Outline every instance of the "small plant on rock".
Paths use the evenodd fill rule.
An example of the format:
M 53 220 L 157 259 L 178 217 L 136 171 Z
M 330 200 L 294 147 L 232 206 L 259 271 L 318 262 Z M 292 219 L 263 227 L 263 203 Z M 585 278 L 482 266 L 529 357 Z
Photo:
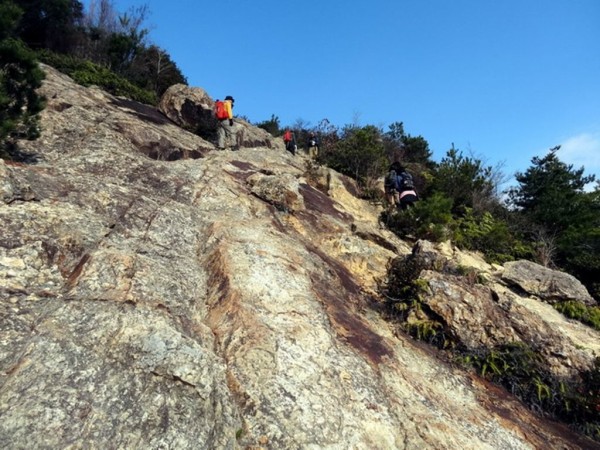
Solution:
M 577 320 L 590 326 L 595 329 L 600 331 L 600 307 L 590 307 L 580 302 L 574 301 L 563 301 L 553 305 L 555 309 L 562 313 L 569 318 Z

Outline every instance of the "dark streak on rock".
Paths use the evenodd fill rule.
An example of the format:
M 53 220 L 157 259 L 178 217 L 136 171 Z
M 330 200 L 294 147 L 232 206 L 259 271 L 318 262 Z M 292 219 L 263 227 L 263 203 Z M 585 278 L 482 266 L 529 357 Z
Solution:
M 352 195 L 357 198 L 361 198 L 358 189 L 357 189 L 355 181 L 343 175 L 340 175 L 340 180 L 341 178 L 342 183 L 348 192 Z
M 332 200 L 320 191 L 305 183 L 299 185 L 299 192 L 303 197 L 306 208 L 315 212 L 331 216 L 348 223 L 353 221 L 353 217 L 346 213 L 340 211 L 335 208 Z
M 384 248 L 393 252 L 398 253 L 397 247 L 387 240 L 377 234 L 357 231 L 359 232 L 354 233 L 361 239 L 373 242 L 378 245 Z
M 172 124 L 172 122 L 155 108 L 132 100 L 121 98 L 115 98 L 109 102 L 144 121 L 160 125 Z
M 323 301 L 328 315 L 336 332 L 353 347 L 365 355 L 373 364 L 379 365 L 385 356 L 392 356 L 393 352 L 391 348 L 383 342 L 383 338 L 368 327 L 352 309 L 352 304 L 362 301 L 362 294 L 360 286 L 354 281 L 349 271 L 339 263 L 314 246 L 309 246 L 308 250 L 316 254 L 332 269 L 340 283 L 343 290 L 336 289 L 334 285 L 322 275 L 315 273 L 310 277 L 317 294 Z
M 243 171 L 250 171 L 254 172 L 258 170 L 258 168 L 252 164 L 250 163 L 241 161 L 233 160 L 234 161 L 230 161 L 230 164 L 234 166 Z
M 87 253 L 83 255 L 83 256 L 70 274 L 67 278 L 67 285 L 71 288 L 75 286 L 77 280 L 80 276 L 86 263 L 90 260 L 90 255 Z

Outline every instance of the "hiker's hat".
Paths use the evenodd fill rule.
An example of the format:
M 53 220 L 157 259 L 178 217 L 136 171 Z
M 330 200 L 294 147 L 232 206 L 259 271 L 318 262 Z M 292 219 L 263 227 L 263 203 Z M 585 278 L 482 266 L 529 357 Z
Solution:
M 229 95 L 225 97 L 225 100 L 231 100 L 229 101 L 233 102 L 235 101 L 233 97 Z

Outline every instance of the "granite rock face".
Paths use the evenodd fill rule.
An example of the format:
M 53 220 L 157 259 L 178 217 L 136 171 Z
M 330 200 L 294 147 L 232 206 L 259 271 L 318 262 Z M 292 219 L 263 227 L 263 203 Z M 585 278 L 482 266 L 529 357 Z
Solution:
M 428 348 L 399 333 L 381 318 L 375 298 L 377 279 L 385 275 L 388 259 L 411 252 L 411 246 L 377 225 L 378 208 L 357 198 L 347 189 L 350 182 L 332 171 L 327 176 L 327 194 L 313 186 L 305 174 L 305 161 L 286 152 L 277 140 L 270 146 L 218 152 L 210 142 L 178 127 L 155 110 L 77 85 L 47 66 L 47 78 L 42 89 L 50 104 L 42 114 L 43 136 L 22 149 L 37 156 L 37 164 L 0 163 L 0 447 L 4 448 L 285 449 L 404 449 L 425 448 L 499 449 L 586 448 L 590 442 L 538 417 L 505 392 L 468 373 L 440 362 Z

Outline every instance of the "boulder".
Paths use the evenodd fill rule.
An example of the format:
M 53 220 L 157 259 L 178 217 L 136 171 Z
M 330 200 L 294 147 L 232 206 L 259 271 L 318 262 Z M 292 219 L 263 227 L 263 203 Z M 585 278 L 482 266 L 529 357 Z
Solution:
M 159 111 L 175 123 L 180 126 L 194 132 L 199 132 L 200 135 L 211 132 L 216 132 L 217 125 L 217 121 L 214 115 L 214 102 L 210 96 L 201 88 L 197 87 L 192 87 L 182 84 L 177 84 L 170 87 L 163 93 L 158 106 Z
M 572 300 L 581 302 L 589 306 L 594 306 L 596 302 L 583 285 L 576 278 L 569 274 L 547 268 L 533 262 L 525 260 L 506 262 L 504 265 L 505 269 L 502 275 L 502 279 L 507 283 L 520 289 L 528 294 L 533 295 L 547 302 L 552 303 L 563 301 Z
M 200 87 L 191 87 L 181 84 L 177 84 L 168 88 L 160 99 L 158 110 L 176 124 L 185 129 L 192 132 L 213 143 L 217 142 L 217 130 L 219 125 L 214 113 L 214 107 L 215 101 Z M 236 148 L 255 148 L 259 147 L 284 150 L 283 141 L 270 135 L 267 131 L 253 126 L 245 120 L 235 117 L 235 133 L 237 137 Z
M 447 332 L 458 339 L 461 344 L 471 351 L 495 348 L 512 343 L 525 343 L 528 347 L 538 350 L 547 363 L 549 370 L 557 377 L 575 377 L 582 371 L 590 370 L 594 365 L 595 359 L 600 356 L 600 334 L 582 324 L 567 320 L 551 306 L 532 299 L 522 298 L 499 285 L 485 285 L 473 282 L 466 277 L 439 273 L 434 271 L 424 271 L 421 278 L 426 281 L 428 288 L 422 296 L 422 301 L 442 324 Z
M 257 127 L 242 119 L 234 117 L 234 121 L 235 127 L 234 131 L 236 135 L 237 144 L 234 149 L 236 150 L 240 148 L 259 148 L 284 151 L 284 146 L 282 138 L 275 138 L 265 130 Z

